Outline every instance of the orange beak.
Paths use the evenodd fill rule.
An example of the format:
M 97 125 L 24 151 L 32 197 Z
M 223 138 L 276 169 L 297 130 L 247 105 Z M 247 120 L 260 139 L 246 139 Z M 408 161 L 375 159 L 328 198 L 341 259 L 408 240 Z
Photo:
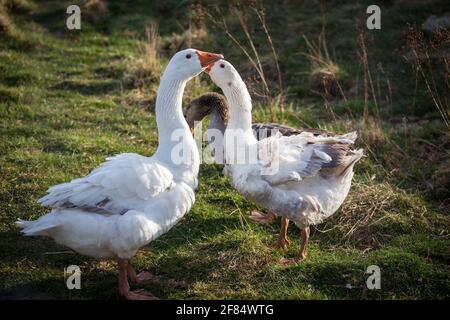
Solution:
M 205 68 L 204 69 L 204 73 L 205 71 L 208 75 L 210 72 L 212 67 L 214 66 L 215 62 L 214 62 L 210 64 Z
M 212 53 L 196 50 L 196 52 L 199 58 L 202 68 L 207 68 L 211 65 L 215 63 L 217 61 L 224 58 L 225 57 L 221 54 L 218 54 Z

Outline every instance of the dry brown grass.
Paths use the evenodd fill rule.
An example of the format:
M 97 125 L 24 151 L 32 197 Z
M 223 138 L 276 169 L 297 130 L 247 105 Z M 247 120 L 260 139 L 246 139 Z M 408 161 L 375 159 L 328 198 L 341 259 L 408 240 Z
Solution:
M 142 45 L 141 50 L 143 62 L 147 69 L 151 70 L 156 73 L 160 71 L 161 67 L 159 63 L 158 57 L 158 53 L 160 41 L 159 31 L 158 24 L 153 23 L 145 30 L 146 36 L 146 42 Z
M 0 3 L 0 33 L 4 33 L 9 31 L 11 25 L 11 21 L 10 20 L 7 12 L 6 9 L 3 4 Z
M 410 27 L 406 35 L 408 45 L 411 51 L 404 57 L 407 61 L 411 62 L 416 74 L 416 95 L 417 91 L 417 84 L 420 78 L 425 83 L 427 92 L 431 98 L 434 105 L 439 112 L 446 126 L 450 129 L 450 101 L 448 93 L 450 86 L 449 74 L 450 74 L 449 60 L 450 30 L 441 29 L 434 33 L 430 39 L 426 39 L 421 31 L 414 27 Z M 441 84 L 445 84 L 443 87 Z
M 81 10 L 83 17 L 85 17 L 90 21 L 94 23 L 97 23 L 107 16 L 109 12 L 108 7 L 107 1 L 105 0 L 85 0 L 81 6 Z
M 161 49 L 165 55 L 170 56 L 183 49 L 190 48 L 197 48 L 199 49 L 211 47 L 213 44 L 213 39 L 209 34 L 205 24 L 205 12 L 200 4 L 190 4 L 187 14 L 187 18 L 182 22 L 178 23 L 180 30 L 179 32 L 174 32 L 170 35 L 165 36 L 161 40 Z
M 10 19 L 7 8 L 6 7 L 3 2 L 0 2 L 0 36 L 2 35 L 11 36 L 14 32 L 15 29 L 13 24 Z
M 312 41 L 304 35 L 303 36 L 306 45 L 307 51 L 302 53 L 309 61 L 311 65 L 311 71 L 309 75 L 308 83 L 310 91 L 322 97 L 324 101 L 324 106 L 335 122 L 337 117 L 331 106 L 330 99 L 340 97 L 347 105 L 347 98 L 345 93 L 350 86 L 350 80 L 347 74 L 336 62 L 329 53 L 326 32 L 325 6 L 325 2 L 320 2 L 322 22 L 322 28 L 317 40 Z
M 387 181 L 401 185 L 410 192 L 418 192 L 424 197 L 429 199 L 434 209 L 446 211 L 450 208 L 450 175 L 448 158 L 449 154 L 450 136 L 445 127 L 436 120 L 432 123 L 422 120 L 406 122 L 405 118 L 402 122 L 392 125 L 388 130 L 377 125 L 376 121 L 371 121 L 368 126 L 361 121 L 358 125 L 353 122 L 349 127 L 358 128 L 358 145 L 363 148 L 373 164 L 377 166 L 376 170 Z
M 318 66 L 313 69 L 309 76 L 309 88 L 312 92 L 317 93 L 322 96 L 325 96 L 329 98 L 334 97 L 339 97 L 343 91 L 341 83 L 343 83 L 343 74 L 340 69 L 338 65 L 334 64 L 327 64 L 322 66 Z
M 135 88 L 141 88 L 147 86 L 151 83 L 159 80 L 162 72 L 162 66 L 159 59 L 159 50 L 161 39 L 159 35 L 159 31 L 158 24 L 152 23 L 146 28 L 145 35 L 145 40 L 139 47 L 140 56 L 130 61 L 130 65 L 124 77 L 123 81 L 125 86 Z
M 343 243 L 350 242 L 354 244 L 358 247 L 369 248 L 371 249 L 380 247 L 382 243 L 396 236 L 393 225 L 398 225 L 398 232 L 405 228 L 416 228 L 425 227 L 428 223 L 426 215 L 427 211 L 425 204 L 420 202 L 417 198 L 409 195 L 404 191 L 388 183 L 369 183 L 367 184 L 354 182 L 350 193 L 341 208 L 331 218 L 326 220 L 324 224 L 317 227 L 318 232 L 330 233 L 339 238 Z M 389 225 L 385 229 L 384 226 Z
M 366 126 L 364 123 L 360 122 L 359 125 L 353 126 L 353 130 L 357 129 L 359 137 L 358 142 L 366 151 L 366 153 L 381 151 L 379 150 L 388 142 L 388 138 L 382 128 L 374 122 L 370 122 L 370 127 Z M 351 130 L 351 128 L 348 129 Z
M 168 55 L 172 55 L 176 52 L 189 47 L 198 47 L 201 49 L 203 43 L 205 43 L 208 39 L 208 34 L 206 28 L 202 27 L 197 28 L 190 28 L 180 33 L 173 33 L 169 36 L 164 37 L 161 41 L 161 49 L 168 53 Z

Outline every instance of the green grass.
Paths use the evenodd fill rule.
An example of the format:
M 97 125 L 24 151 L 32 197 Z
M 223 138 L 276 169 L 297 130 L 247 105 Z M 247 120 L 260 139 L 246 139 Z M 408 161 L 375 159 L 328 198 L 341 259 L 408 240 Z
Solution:
M 446 299 L 450 297 L 448 192 L 445 167 L 450 141 L 447 131 L 428 98 L 420 108 L 428 110 L 428 122 L 399 123 L 391 121 L 385 109 L 380 129 L 368 130 L 360 120 L 364 101 L 357 98 L 349 103 L 355 118 L 349 122 L 345 120 L 346 107 L 342 107 L 342 101 L 334 101 L 337 120 L 333 120 L 324 108 L 322 100 L 311 95 L 303 96 L 307 77 L 297 74 L 311 68 L 300 54 L 305 48 L 299 37 L 286 39 L 279 23 L 284 9 L 288 13 L 289 27 L 313 36 L 321 29 L 317 6 L 289 4 L 267 17 L 280 53 L 286 83 L 293 95 L 283 113 L 276 113 L 278 121 L 295 126 L 312 126 L 339 131 L 360 129 L 360 146 L 365 147 L 368 156 L 357 165 L 354 185 L 346 202 L 336 215 L 312 230 L 308 260 L 300 265 L 286 268 L 278 264 L 281 257 L 295 255 L 299 244 L 298 229 L 292 225 L 288 233 L 293 242 L 287 252 L 272 249 L 278 230 L 278 223 L 263 227 L 251 223 L 245 216 L 255 206 L 233 191 L 218 165 L 202 165 L 195 206 L 175 228 L 141 250 L 133 261 L 137 270 L 148 270 L 160 276 L 158 281 L 144 286 L 162 299 Z M 161 24 L 162 41 L 181 31 L 176 21 L 182 21 L 186 4 L 178 5 L 176 1 L 150 5 L 143 1 L 124 2 L 110 1 L 110 14 L 96 25 L 84 24 L 82 30 L 71 32 L 64 29 L 64 3 L 59 1 L 40 1 L 32 15 L 16 14 L 12 17 L 17 29 L 15 37 L 0 38 L 0 194 L 0 297 L 11 299 L 117 299 L 115 262 L 98 261 L 76 254 L 46 238 L 21 236 L 14 223 L 18 218 L 35 219 L 49 211 L 35 203 L 48 187 L 87 174 L 108 156 L 124 152 L 152 155 L 157 144 L 155 116 L 151 111 L 157 83 L 150 83 L 137 99 L 134 88 L 124 87 L 122 81 L 133 60 L 138 56 L 139 38 L 145 25 L 156 16 L 170 18 L 173 23 Z M 339 0 L 342 5 L 327 8 L 331 43 L 343 68 L 354 76 L 355 58 L 345 59 L 346 55 L 355 53 L 352 44 L 354 33 L 344 36 L 337 29 L 352 25 L 351 14 L 364 6 Z M 388 14 L 399 14 L 396 23 L 383 20 L 400 28 L 427 15 L 412 9 L 403 10 L 386 1 Z M 216 37 L 207 50 L 224 52 L 232 62 L 245 63 L 245 59 L 216 31 Z M 82 290 L 66 290 L 63 269 L 72 264 L 80 265 L 82 270 Z M 381 267 L 382 290 L 365 290 L 366 268 L 374 264 Z M 205 91 L 215 90 L 206 75 L 188 85 L 185 101 Z M 399 87 L 392 117 L 408 116 L 409 109 L 401 108 L 408 101 Z M 415 83 L 403 74 L 393 72 L 404 67 L 393 63 L 392 81 L 408 88 Z M 268 109 L 257 104 L 254 111 L 255 121 L 268 121 Z M 390 50 L 376 50 L 376 43 L 369 48 L 384 61 L 392 60 Z M 387 46 L 393 46 L 401 32 L 396 30 Z M 443 2 L 436 1 L 433 8 L 444 9 Z M 374 42 L 381 42 L 390 32 L 385 32 Z M 139 105 L 141 99 L 150 101 L 144 108 Z M 167 51 L 162 58 L 165 62 L 171 53 Z

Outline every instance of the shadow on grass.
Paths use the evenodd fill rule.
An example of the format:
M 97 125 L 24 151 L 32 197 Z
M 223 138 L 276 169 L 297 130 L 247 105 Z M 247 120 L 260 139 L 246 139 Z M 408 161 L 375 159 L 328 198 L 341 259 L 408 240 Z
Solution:
M 71 265 L 87 266 L 93 264 L 99 260 L 80 255 L 68 248 L 57 244 L 51 238 L 43 237 L 24 237 L 16 230 L 0 232 L 0 243 L 2 243 L 2 254 L 0 258 L 0 265 L 4 269 L 14 269 L 16 273 L 12 275 L 0 274 L 1 279 L 10 279 L 14 284 L 5 288 L 0 287 L 0 298 L 7 299 L 78 299 L 83 298 L 108 299 L 116 297 L 116 277 L 114 273 L 93 269 L 83 273 L 83 283 L 86 289 L 81 292 L 77 290 L 68 291 L 64 285 L 64 269 Z M 195 248 L 205 235 L 212 236 L 223 233 L 226 228 L 235 225 L 234 220 L 225 218 L 203 219 L 193 215 L 190 220 L 178 226 L 167 234 L 140 250 L 149 251 L 156 254 L 163 252 L 169 254 L 171 258 L 165 259 L 163 264 L 158 266 L 154 272 L 165 275 L 169 278 L 176 274 L 190 274 L 196 277 L 207 277 L 209 270 L 213 270 L 214 265 L 214 259 L 209 259 L 200 251 L 195 250 L 196 254 L 183 257 L 171 254 L 188 242 Z M 170 281 L 155 285 L 150 285 L 155 294 L 163 297 L 166 290 L 165 285 L 168 284 L 169 288 L 173 285 Z M 146 262 L 144 266 L 132 258 L 137 270 L 148 267 Z M 47 279 L 24 282 L 24 278 L 43 278 Z M 23 273 L 40 272 L 35 276 L 24 276 Z M 114 259 L 105 259 L 109 261 Z
M 81 288 L 69 290 L 66 285 L 66 282 L 63 275 L 63 271 L 61 271 L 61 277 L 34 281 L 14 285 L 6 289 L 0 290 L 0 299 L 7 300 L 55 300 L 53 299 L 72 300 L 87 299 L 106 300 L 119 299 L 117 292 L 117 277 L 113 274 L 101 274 L 95 271 L 86 275 L 83 271 L 81 281 Z

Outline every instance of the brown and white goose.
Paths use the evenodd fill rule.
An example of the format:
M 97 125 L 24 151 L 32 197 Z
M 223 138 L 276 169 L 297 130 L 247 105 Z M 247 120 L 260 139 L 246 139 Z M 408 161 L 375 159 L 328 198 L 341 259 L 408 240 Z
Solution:
M 213 92 L 208 92 L 192 100 L 184 112 L 186 120 L 192 130 L 206 117 L 210 114 L 210 120 L 208 130 L 219 130 L 223 136 L 228 122 L 229 106 L 225 97 L 221 94 Z M 252 127 L 253 133 L 257 140 L 260 140 L 278 133 L 284 136 L 296 135 L 305 132 L 311 133 L 315 136 L 329 137 L 335 135 L 324 130 L 308 128 L 295 128 L 280 124 L 274 123 L 252 123 Z M 273 246 L 285 249 L 290 242 L 287 236 L 287 232 L 289 221 L 286 217 L 281 217 L 281 226 L 279 239 Z M 267 224 L 276 219 L 276 214 L 270 211 L 266 214 L 254 209 L 248 217 L 255 222 L 262 224 Z M 211 136 L 207 134 L 207 137 Z
M 306 258 L 310 226 L 318 224 L 335 213 L 346 198 L 351 186 L 354 165 L 363 155 L 363 149 L 355 149 L 353 145 L 357 134 L 352 132 L 345 135 L 330 137 L 314 136 L 310 131 L 288 136 L 275 135 L 258 141 L 252 131 L 251 114 L 252 106 L 250 94 L 236 69 L 228 61 L 222 60 L 217 62 L 207 71 L 214 83 L 222 89 L 230 106 L 229 117 L 223 141 L 225 156 L 224 174 L 228 176 L 233 187 L 243 196 L 277 214 L 294 222 L 301 230 L 301 245 L 297 256 L 293 259 L 284 259 L 282 263 L 289 264 L 299 262 Z

